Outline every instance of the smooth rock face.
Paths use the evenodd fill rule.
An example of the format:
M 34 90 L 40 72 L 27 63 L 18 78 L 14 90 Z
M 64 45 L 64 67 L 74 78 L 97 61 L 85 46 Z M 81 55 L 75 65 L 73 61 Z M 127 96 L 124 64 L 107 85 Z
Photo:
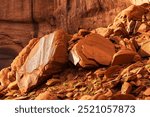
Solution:
M 70 54 L 69 58 L 72 62 L 75 65 L 79 64 L 80 66 L 85 67 L 94 67 L 100 65 L 98 64 L 105 65 L 109 65 L 111 61 L 113 56 L 115 53 L 114 45 L 107 39 L 98 34 L 89 34 L 84 38 L 78 41 L 78 43 L 74 45 L 74 46 L 70 52 Z
M 52 33 L 41 38 L 32 48 L 32 49 L 27 56 L 22 65 L 19 69 L 18 67 L 16 73 L 16 77 L 17 83 L 19 88 L 22 93 L 26 92 L 39 83 L 45 80 L 47 76 L 51 75 L 52 73 L 56 73 L 61 70 L 62 66 L 62 65 L 66 63 L 68 59 L 67 52 L 67 42 L 66 35 L 63 31 L 59 30 Z
M 5 36 L 0 36 L 0 70 L 5 67 L 9 67 L 12 61 L 22 49 L 23 48 L 19 45 L 15 43 L 11 40 L 9 38 L 8 40 L 4 38 L 3 37 Z
M 24 1 L 20 0 L 16 0 L 6 1 L 0 0 L 3 4 L 0 5 L 0 23 L 5 23 L 12 27 L 13 29 L 12 25 L 17 26 L 21 23 L 26 25 L 28 24 L 32 24 L 26 30 L 29 36 L 30 34 L 31 33 L 27 31 L 32 29 L 33 33 L 35 31 L 34 27 L 34 23 L 38 24 L 39 29 L 36 29 L 41 35 L 44 31 L 45 33 L 49 30 L 53 30 L 57 28 L 63 28 L 67 31 L 72 32 L 72 33 L 78 30 L 78 28 L 84 27 L 85 28 L 89 28 L 89 23 L 91 24 L 90 27 L 92 29 L 100 26 L 101 25 L 105 26 L 112 21 L 117 12 L 118 12 L 130 4 L 129 0 L 122 1 L 120 0 L 116 0 L 115 2 L 108 0 L 90 0 L 86 1 L 82 0 L 74 0 L 70 1 L 66 0 L 45 0 L 43 3 L 43 0 L 26 0 Z M 109 16 L 112 18 L 107 18 L 105 17 Z M 42 31 L 43 28 L 47 29 L 46 30 Z M 10 21 L 13 25 L 9 24 Z M 24 33 L 23 29 L 21 32 Z M 24 29 L 24 26 L 21 28 Z M 17 28 L 16 30 L 13 31 L 17 31 Z M 23 37 L 26 35 L 22 36 Z

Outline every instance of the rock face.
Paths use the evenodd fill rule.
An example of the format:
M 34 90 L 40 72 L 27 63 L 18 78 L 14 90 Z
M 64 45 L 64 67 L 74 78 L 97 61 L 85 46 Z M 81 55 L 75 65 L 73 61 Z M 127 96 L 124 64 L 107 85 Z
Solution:
M 0 12 L 1 32 L 5 29 L 7 29 L 8 34 L 14 38 L 19 38 L 29 39 L 30 34 L 33 30 L 33 33 L 39 33 L 34 35 L 45 33 L 50 30 L 51 31 L 57 28 L 63 28 L 67 31 L 72 32 L 72 33 L 78 30 L 78 28 L 85 27 L 83 28 L 91 28 L 89 29 L 95 28 L 101 26 L 105 26 L 112 21 L 117 12 L 126 7 L 130 2 L 126 0 L 123 2 L 120 0 L 116 0 L 115 2 L 108 0 L 85 0 L 87 1 L 81 0 L 71 0 L 73 1 L 65 0 L 45 0 L 43 3 L 43 0 L 29 0 L 21 1 L 23 0 L 7 1 L 4 2 L 2 0 L 0 1 L 4 3 L 2 4 L 4 5 L 0 5 Z M 20 35 L 15 34 L 14 31 L 20 31 L 19 33 Z M 109 19 L 105 18 L 107 16 L 112 16 Z M 93 25 L 89 27 L 89 23 Z M 10 33 L 12 29 L 13 31 L 14 32 Z M 22 25 L 21 27 L 19 26 Z M 25 31 L 23 30 L 26 29 Z
M 36 37 L 40 37 L 46 34 L 55 30 L 56 29 L 62 28 L 67 32 L 72 33 L 77 32 L 79 28 L 93 29 L 101 26 L 105 26 L 109 24 L 114 18 L 114 17 L 118 12 L 124 8 L 126 8 L 130 2 L 126 0 L 122 2 L 121 0 L 117 0 L 114 2 L 111 0 L 56 0 L 43 0 L 29 0 L 14 0 L 6 1 L 0 0 L 1 3 L 0 8 L 0 40 L 2 39 L 1 38 L 5 40 L 11 40 L 10 46 L 11 45 L 13 45 L 20 46 L 19 48 L 25 47 L 25 46 L 31 38 Z M 18 49 L 18 51 L 16 51 L 16 47 L 11 48 L 11 50 L 16 52 L 12 53 L 11 57 L 7 57 L 8 60 L 1 58 L 0 59 L 1 62 L 0 69 L 9 66 L 12 61 L 21 50 L 22 49 Z M 2 56 L 7 56 L 7 52 L 3 52 Z M 2 44 L 0 42 L 0 49 Z M 106 18 L 108 16 L 111 18 Z
M 18 54 L 22 49 L 22 48 L 19 44 L 15 43 L 11 40 L 7 38 L 3 38 L 3 37 L 4 36 L 0 37 L 0 69 L 2 69 L 2 68 L 10 66 L 11 63 L 15 57 L 15 56 L 19 55 Z
M 48 76 L 58 72 L 61 71 L 62 66 L 66 63 L 68 59 L 67 50 L 67 40 L 66 35 L 64 31 L 58 30 L 60 31 L 56 31 L 45 36 L 38 40 L 39 39 L 33 39 L 22 51 L 16 58 L 11 65 L 12 71 L 13 73 L 15 71 L 17 84 L 19 88 L 22 93 L 26 92 L 32 88 L 38 85 L 39 83 L 44 81 L 45 78 L 46 80 Z
M 48 32 L 54 31 L 55 29 L 62 28 L 66 31 L 70 33 L 73 33 L 79 31 L 77 30 L 81 28 L 92 29 L 98 28 L 101 26 L 106 26 L 111 22 L 112 22 L 116 14 L 120 11 L 128 6 L 131 2 L 134 4 L 140 4 L 146 1 L 146 2 L 149 0 L 123 0 L 125 1 L 119 0 L 114 0 L 116 1 L 108 0 L 54 0 L 41 0 L 14 0 L 6 1 L 0 0 L 1 3 L 0 8 L 0 39 L 2 38 L 6 40 L 12 40 L 11 45 L 15 45 L 13 44 L 16 43 L 18 44 L 16 46 L 25 47 L 25 46 L 31 38 L 39 36 L 40 37 L 44 35 Z M 17 52 L 16 51 L 16 47 L 12 48 L 11 49 L 11 50 L 16 52 L 12 53 L 11 57 L 7 57 L 9 59 L 4 61 L 1 57 L 0 59 L 1 63 L 5 63 L 0 65 L 0 69 L 9 66 L 12 61 L 16 56 L 16 54 L 20 50 L 19 48 Z M 3 54 L 4 54 L 5 57 L 5 51 Z M 1 42 L 0 45 L 1 47 Z

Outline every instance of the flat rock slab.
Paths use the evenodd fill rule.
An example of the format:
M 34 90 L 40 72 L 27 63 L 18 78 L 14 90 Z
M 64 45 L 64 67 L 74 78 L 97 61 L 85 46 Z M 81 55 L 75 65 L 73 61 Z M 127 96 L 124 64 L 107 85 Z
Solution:
M 113 43 L 112 45 L 111 41 L 98 34 L 90 34 L 86 36 L 84 36 L 86 37 L 78 41 L 78 43 L 74 45 L 74 46 L 70 52 L 69 58 L 74 65 L 75 65 L 79 64 L 80 66 L 85 68 L 86 67 L 95 67 L 99 65 L 99 64 L 104 65 L 109 65 L 111 62 L 112 58 L 115 53 L 115 49 Z
M 116 53 L 114 54 L 112 62 L 112 65 L 119 65 L 126 64 L 130 63 L 134 61 L 134 57 L 138 54 L 137 53 L 131 50 L 127 49 L 122 49 L 120 50 Z

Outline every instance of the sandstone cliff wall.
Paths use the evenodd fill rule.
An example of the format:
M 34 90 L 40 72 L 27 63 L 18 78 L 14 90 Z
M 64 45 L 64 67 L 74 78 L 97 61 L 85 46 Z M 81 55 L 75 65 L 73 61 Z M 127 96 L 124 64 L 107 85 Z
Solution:
M 0 49 L 6 48 L 6 50 L 10 52 L 7 57 L 5 52 L 1 52 L 0 55 L 0 69 L 5 66 L 9 65 L 11 61 L 22 48 L 23 47 L 27 44 L 30 39 L 34 37 L 38 37 L 42 36 L 47 33 L 55 30 L 56 29 L 62 28 L 66 31 L 70 33 L 74 33 L 78 31 L 78 29 L 82 28 L 89 29 L 93 29 L 102 26 L 107 26 L 114 18 L 117 13 L 121 10 L 125 8 L 130 4 L 131 4 L 130 0 L 74 0 L 0 0 L 1 4 L 0 5 Z M 2 59 L 8 59 L 9 61 L 10 62 L 5 62 L 4 66 L 2 63 L 3 63 Z M 9 40 L 9 45 L 8 43 Z M 16 49 L 17 46 L 17 51 Z

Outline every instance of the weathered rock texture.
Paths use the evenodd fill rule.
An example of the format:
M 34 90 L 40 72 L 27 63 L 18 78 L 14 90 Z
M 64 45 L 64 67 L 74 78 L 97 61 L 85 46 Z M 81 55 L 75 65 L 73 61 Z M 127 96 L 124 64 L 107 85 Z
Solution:
M 32 88 L 33 87 L 37 86 L 39 83 L 44 81 L 45 80 L 51 75 L 55 73 L 57 73 L 61 71 L 63 64 L 64 64 L 68 61 L 67 46 L 67 37 L 64 31 L 59 30 L 49 34 L 50 35 L 46 35 L 39 40 L 35 39 L 31 42 L 33 42 L 32 45 L 29 43 L 19 56 L 15 59 L 11 65 L 12 71 L 13 72 L 15 72 L 16 76 L 15 75 L 17 83 L 17 84 L 19 88 L 22 93 L 26 92 Z
M 98 34 L 90 33 L 92 34 L 87 35 L 79 40 L 77 44 L 74 45 L 70 52 L 70 56 L 69 57 L 73 64 L 76 65 L 78 64 L 83 67 L 93 67 L 101 65 L 110 65 L 112 59 L 114 54 L 115 54 L 115 48 L 112 42 L 109 40 L 105 38 Z
M 65 63 L 67 63 L 68 59 L 68 52 L 67 54 L 68 47 L 68 43 L 67 34 L 62 30 L 58 30 L 43 37 L 39 39 L 38 38 L 34 39 L 32 39 L 29 43 L 19 54 L 13 61 L 10 67 L 9 68 L 5 68 L 0 71 L 0 90 L 4 89 L 7 87 L 9 87 L 9 89 L 14 88 L 16 84 L 17 85 L 22 93 L 24 93 L 36 86 L 40 83 L 48 79 L 50 75 L 60 72 Z M 10 84 L 11 82 L 11 86 Z
M 150 35 L 150 30 L 144 30 L 140 32 L 134 33 L 129 33 L 127 38 L 123 37 L 121 33 L 118 33 L 118 35 L 113 35 L 115 32 L 111 35 L 106 38 L 96 33 L 103 29 L 95 30 L 92 31 L 84 29 L 79 30 L 77 34 L 71 35 L 66 34 L 65 32 L 61 30 L 50 33 L 46 35 L 41 38 L 36 38 L 30 41 L 28 45 L 24 48 L 14 60 L 10 67 L 2 69 L 0 72 L 0 99 L 92 99 L 96 100 L 101 99 L 113 99 L 150 99 L 149 87 L 150 81 L 150 49 L 149 45 Z M 137 9 L 128 11 L 133 14 L 141 10 L 142 9 Z M 68 52 L 72 57 L 71 62 L 68 61 Z M 148 10 L 149 10 L 150 4 L 144 4 Z M 145 24 L 149 25 L 149 20 L 144 20 Z M 100 67 L 97 69 L 88 69 L 92 66 L 93 67 Z M 147 16 L 143 11 L 141 16 Z M 64 69 L 62 69 L 66 62 L 67 64 Z M 81 66 L 77 66 L 76 62 L 77 63 Z M 8 41 L 1 41 L 6 43 Z M 63 70 L 62 73 L 58 71 Z M 133 16 L 134 18 L 138 16 Z M 74 65 L 70 63 L 74 63 Z M 101 65 L 108 65 L 104 66 Z
M 8 0 L 0 0 L 1 4 L 0 5 L 0 40 L 3 39 L 8 41 L 11 40 L 10 45 L 14 45 L 19 46 L 17 45 L 22 46 L 24 47 L 32 37 L 42 36 L 46 34 L 48 32 L 54 31 L 55 29 L 62 28 L 66 31 L 70 33 L 72 33 L 77 32 L 79 28 L 93 29 L 102 26 L 107 26 L 114 18 L 117 13 L 122 9 L 126 8 L 130 2 L 129 1 L 129 0 L 122 1 L 122 0 L 90 0 L 43 0 L 12 0 L 6 1 Z M 6 56 L 7 52 L 0 53 L 0 59 L 1 60 L 0 69 L 4 67 L 9 66 L 11 62 L 21 49 L 16 49 L 16 47 L 7 47 L 7 50 L 9 50 L 11 54 L 10 56 L 4 57 L 9 60 L 3 60 L 2 56 Z M 1 47 L 2 43 L 0 41 L 0 49 Z
M 102 26 L 107 26 L 114 18 L 117 13 L 121 10 L 127 7 L 131 2 L 134 4 L 140 4 L 144 2 L 150 1 L 148 0 L 123 0 L 125 1 L 119 0 L 43 0 L 8 0 L 10 1 L 4 0 L 0 0 L 1 4 L 0 5 L 0 40 L 2 39 L 1 38 L 5 40 L 11 40 L 11 46 L 15 43 L 20 46 L 25 46 L 32 37 L 42 36 L 48 32 L 54 31 L 55 29 L 62 28 L 66 31 L 70 33 L 72 33 L 77 32 L 79 28 L 93 29 Z M 16 50 L 16 47 L 12 48 L 7 47 L 10 52 L 11 50 L 11 55 L 4 58 L 9 59 L 4 61 L 2 56 L 4 56 L 8 54 L 4 52 L 0 54 L 0 61 L 1 59 L 0 69 L 2 68 L 10 65 L 10 63 L 15 57 L 21 49 Z M 0 46 L 2 45 L 0 41 Z

